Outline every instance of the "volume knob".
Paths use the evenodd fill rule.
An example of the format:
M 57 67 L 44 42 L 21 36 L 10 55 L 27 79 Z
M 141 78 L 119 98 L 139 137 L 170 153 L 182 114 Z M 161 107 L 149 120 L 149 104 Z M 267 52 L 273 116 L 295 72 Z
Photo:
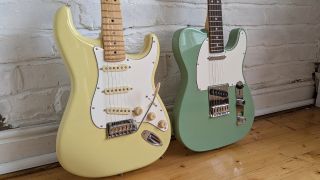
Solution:
M 156 114 L 154 112 L 150 112 L 147 116 L 147 120 L 150 121 L 154 120 L 156 118 Z
M 133 114 L 135 116 L 139 116 L 143 113 L 143 109 L 140 107 L 136 107 L 135 109 L 134 107 Z
M 167 127 L 167 122 L 165 120 L 161 120 L 160 122 L 159 120 L 158 127 L 162 129 Z

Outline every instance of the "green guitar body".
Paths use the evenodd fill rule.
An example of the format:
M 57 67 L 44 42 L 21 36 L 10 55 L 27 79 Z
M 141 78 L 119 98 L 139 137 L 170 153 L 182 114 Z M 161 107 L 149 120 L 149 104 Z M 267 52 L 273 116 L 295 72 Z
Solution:
M 245 137 L 250 130 L 254 120 L 254 106 L 248 85 L 244 84 L 243 93 L 245 103 L 243 115 L 246 119 L 245 123 L 238 125 L 237 122 L 236 103 L 235 86 L 229 86 L 228 91 L 229 92 L 230 114 L 219 117 L 210 117 L 208 111 L 209 107 L 208 94 L 208 90 L 199 90 L 197 83 L 197 63 L 200 50 L 202 45 L 207 38 L 207 34 L 203 31 L 191 28 L 186 28 L 175 32 L 173 39 L 173 51 L 181 73 L 181 86 L 175 103 L 174 114 L 174 125 L 175 135 L 188 149 L 198 152 L 211 150 L 226 146 L 236 142 Z M 244 29 L 233 29 L 230 34 L 229 40 L 225 49 L 228 52 L 236 51 L 240 38 L 240 33 L 245 33 Z M 244 40 L 246 44 L 246 38 Z

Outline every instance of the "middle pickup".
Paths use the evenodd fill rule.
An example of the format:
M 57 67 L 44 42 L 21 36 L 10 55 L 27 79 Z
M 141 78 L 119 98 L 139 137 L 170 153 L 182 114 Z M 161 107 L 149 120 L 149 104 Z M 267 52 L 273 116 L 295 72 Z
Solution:
M 107 95 L 122 94 L 128 93 L 129 91 L 133 90 L 133 88 L 126 86 L 120 86 L 122 87 L 108 88 L 104 89 L 103 92 L 103 93 Z

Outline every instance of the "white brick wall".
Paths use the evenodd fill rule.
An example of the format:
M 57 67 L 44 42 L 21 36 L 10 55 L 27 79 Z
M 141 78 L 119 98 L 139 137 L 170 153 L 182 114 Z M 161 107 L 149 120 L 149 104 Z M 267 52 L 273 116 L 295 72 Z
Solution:
M 55 12 L 61 6 L 67 2 L 71 5 L 75 23 L 82 34 L 92 37 L 97 37 L 100 25 L 100 0 L 0 0 L 0 113 L 7 118 L 8 123 L 18 127 L 59 121 L 68 97 L 70 82 L 54 41 L 52 30 L 52 23 Z M 262 109 L 311 99 L 313 94 L 312 74 L 319 49 L 318 44 L 320 33 L 320 0 L 224 0 L 224 21 L 226 33 L 235 27 L 244 27 L 248 33 L 248 51 L 245 66 L 245 72 L 247 80 L 252 88 L 257 108 Z M 162 53 L 160 65 L 157 75 L 157 80 L 163 83 L 161 94 L 165 102 L 168 106 L 172 105 L 179 85 L 180 78 L 179 71 L 173 57 L 171 47 L 171 39 L 174 31 L 187 25 L 199 27 L 204 25 L 206 10 L 206 0 L 122 0 L 127 52 L 138 52 L 142 46 L 144 36 L 151 31 L 157 34 L 160 39 Z

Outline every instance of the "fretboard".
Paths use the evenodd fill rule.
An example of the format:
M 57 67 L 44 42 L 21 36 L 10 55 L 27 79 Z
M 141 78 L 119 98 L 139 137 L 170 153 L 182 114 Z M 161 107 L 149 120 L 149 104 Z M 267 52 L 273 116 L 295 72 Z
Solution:
M 104 51 L 104 57 L 105 61 L 110 62 L 117 62 L 125 60 L 126 56 L 125 55 L 125 47 L 124 43 L 123 30 L 122 17 L 120 5 L 120 0 L 101 0 L 102 24 L 101 28 L 102 34 L 101 32 Z
M 221 0 L 208 0 L 208 30 L 209 30 L 208 34 L 209 38 L 209 47 L 210 53 L 219 53 L 224 52 L 224 45 L 223 32 L 222 13 L 222 7 Z

